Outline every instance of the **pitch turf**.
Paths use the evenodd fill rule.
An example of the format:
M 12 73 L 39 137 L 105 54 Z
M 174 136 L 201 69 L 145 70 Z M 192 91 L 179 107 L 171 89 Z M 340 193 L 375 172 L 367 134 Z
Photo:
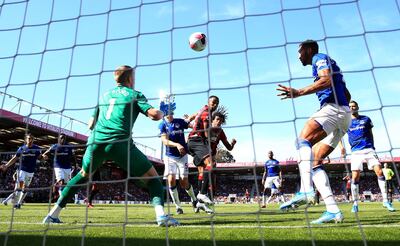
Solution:
M 255 204 L 232 204 L 215 206 L 216 215 L 208 215 L 203 212 L 199 214 L 194 214 L 189 205 L 184 205 L 184 215 L 174 215 L 181 223 L 181 227 L 167 228 L 160 228 L 155 224 L 154 211 L 150 205 L 97 205 L 91 210 L 82 205 L 68 205 L 67 209 L 63 210 L 61 216 L 65 224 L 57 225 L 42 225 L 41 222 L 48 210 L 48 204 L 25 204 L 21 210 L 14 210 L 9 206 L 0 206 L 0 245 L 45 245 L 49 246 L 54 245 L 60 246 L 79 245 L 107 246 L 112 245 L 188 245 L 192 246 L 199 245 L 293 245 L 297 246 L 312 245 L 313 238 L 315 245 L 355 246 L 364 245 L 362 235 L 364 233 L 367 245 L 400 245 L 400 211 L 391 213 L 382 207 L 382 203 L 361 203 L 359 216 L 362 226 L 362 231 L 358 226 L 355 214 L 350 212 L 351 207 L 348 203 L 340 205 L 345 217 L 344 224 L 330 224 L 307 227 L 305 210 L 300 210 L 283 213 L 278 211 L 277 205 L 271 205 L 265 209 L 261 209 Z M 324 209 L 324 205 L 308 208 L 307 216 L 312 220 L 318 218 Z M 395 202 L 394 206 L 400 208 L 400 204 Z M 171 214 L 176 213 L 172 207 Z

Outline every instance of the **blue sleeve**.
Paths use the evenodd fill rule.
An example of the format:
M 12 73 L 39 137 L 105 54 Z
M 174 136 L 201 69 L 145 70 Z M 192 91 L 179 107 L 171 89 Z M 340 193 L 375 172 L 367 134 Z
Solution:
M 21 155 L 23 151 L 23 146 L 22 146 L 18 148 L 16 154 L 17 157 L 21 156 Z
M 374 126 L 371 119 L 368 117 L 368 125 L 371 130 Z
M 167 133 L 165 125 L 164 121 L 163 123 L 162 121 L 159 125 L 160 135 L 165 134 Z
M 180 123 L 183 129 L 188 129 L 189 127 L 189 122 L 185 121 L 187 120 L 182 119 L 181 118 Z
M 50 152 L 55 152 L 55 151 L 57 148 L 57 144 L 53 144 L 50 149 Z
M 327 55 L 323 54 L 316 54 L 315 56 L 314 54 L 312 61 L 312 66 L 316 69 L 314 70 L 318 71 L 326 69 L 329 69 L 330 67 L 329 57 Z

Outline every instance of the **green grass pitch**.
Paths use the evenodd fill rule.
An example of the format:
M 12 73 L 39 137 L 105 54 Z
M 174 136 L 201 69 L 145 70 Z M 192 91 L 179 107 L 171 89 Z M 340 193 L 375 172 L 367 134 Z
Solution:
M 350 246 L 364 245 L 362 233 L 364 233 L 367 245 L 400 245 L 400 212 L 391 213 L 382 207 L 382 203 L 361 203 L 359 216 L 362 226 L 362 231 L 358 226 L 355 214 L 350 212 L 351 204 L 341 204 L 340 207 L 344 213 L 345 219 L 344 223 L 338 224 L 329 224 L 307 227 L 306 216 L 311 220 L 318 218 L 323 211 L 325 207 L 321 205 L 309 208 L 307 215 L 301 210 L 287 212 L 283 213 L 278 211 L 278 205 L 270 205 L 265 209 L 260 210 L 258 204 L 237 204 L 215 205 L 216 214 L 208 215 L 203 212 L 194 215 L 189 205 L 184 205 L 184 215 L 173 215 L 182 223 L 180 227 L 161 228 L 156 225 L 153 208 L 149 205 L 97 205 L 92 209 L 88 209 L 83 205 L 68 205 L 66 209 L 62 211 L 61 218 L 65 223 L 58 225 L 42 225 L 41 222 L 49 208 L 47 204 L 25 204 L 21 210 L 13 210 L 11 206 L 0 206 L 0 245 L 16 245 L 20 246 L 43 245 L 51 246 L 88 245 L 98 246 L 121 245 L 191 245 L 224 245 L 228 246 L 239 245 L 293 245 L 298 246 L 315 244 L 320 245 Z M 400 204 L 394 202 L 394 206 L 400 208 Z M 174 207 L 171 207 L 171 214 L 175 213 Z

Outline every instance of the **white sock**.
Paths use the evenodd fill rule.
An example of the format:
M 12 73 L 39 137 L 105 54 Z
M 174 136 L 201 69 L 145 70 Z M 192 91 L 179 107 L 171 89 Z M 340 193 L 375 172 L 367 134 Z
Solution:
M 16 191 L 16 194 L 14 198 L 14 201 L 16 201 L 16 204 L 19 204 L 19 201 L 22 195 L 22 191 L 18 190 L 20 191 Z
M 164 207 L 161 205 L 155 205 L 154 207 L 156 215 L 157 218 L 165 215 L 164 211 Z
M 27 191 L 23 192 L 22 191 L 22 195 L 19 202 L 21 205 L 27 195 Z
M 5 199 L 2 201 L 5 203 L 12 199 L 13 197 L 14 199 L 14 192 L 12 193 Z
M 266 205 L 267 203 L 268 205 L 271 200 L 273 196 L 272 195 L 270 196 L 269 197 L 266 202 Z
M 383 175 L 382 177 L 378 177 L 378 184 L 382 195 L 383 201 L 384 202 L 388 202 L 387 190 L 385 182 L 385 179 Z
M 265 205 L 266 203 L 266 198 L 265 194 L 263 194 L 262 199 L 262 204 Z
M 351 190 L 353 201 L 353 203 L 354 205 L 358 205 L 359 195 L 359 185 L 357 181 L 356 183 L 353 179 L 351 185 Z
M 312 179 L 311 175 L 312 171 L 311 169 L 312 165 L 312 161 L 313 157 L 311 145 L 310 144 L 307 140 L 299 139 L 298 142 L 299 162 L 298 166 L 299 166 L 300 177 L 301 179 L 300 192 L 309 192 L 313 191 Z
M 316 168 L 313 172 L 312 178 L 315 185 L 325 203 L 327 211 L 331 213 L 335 213 L 340 212 L 340 209 L 339 209 L 335 200 L 329 183 L 329 179 L 325 171 L 321 168 Z
M 185 189 L 188 195 L 190 196 L 192 202 L 196 201 L 197 199 L 194 193 L 192 185 L 189 184 L 189 189 L 186 190 L 187 189 Z
M 175 186 L 169 188 L 169 192 L 171 196 L 171 198 L 173 202 L 176 206 L 177 208 L 180 207 L 180 202 L 179 195 L 177 189 L 177 187 Z
M 54 218 L 58 218 L 60 213 L 62 209 L 58 204 L 55 204 L 52 209 L 49 213 L 48 215 Z

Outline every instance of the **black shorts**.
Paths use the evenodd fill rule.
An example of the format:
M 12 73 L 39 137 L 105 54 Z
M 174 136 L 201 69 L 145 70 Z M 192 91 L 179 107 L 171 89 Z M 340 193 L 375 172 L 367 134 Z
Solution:
M 193 158 L 193 162 L 195 166 L 199 166 L 204 165 L 204 160 L 210 156 L 211 152 L 210 146 L 209 145 L 207 139 L 206 139 L 199 137 L 192 137 L 188 139 L 188 152 Z

